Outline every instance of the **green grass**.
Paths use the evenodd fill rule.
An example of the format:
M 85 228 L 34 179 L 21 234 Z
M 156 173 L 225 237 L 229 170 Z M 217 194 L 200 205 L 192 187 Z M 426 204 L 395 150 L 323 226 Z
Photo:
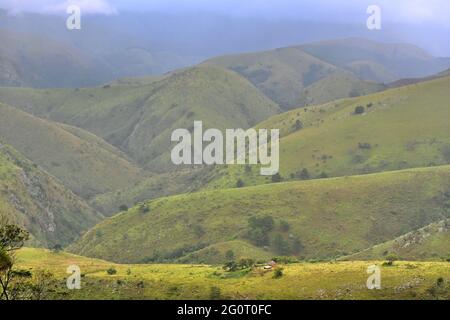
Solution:
M 0 137 L 6 142 L 37 164 L 56 177 L 77 194 L 84 197 L 90 197 L 97 194 L 107 192 L 128 186 L 138 181 L 145 176 L 141 169 L 127 159 L 125 155 L 101 139 L 80 129 L 41 119 L 4 104 L 0 104 Z
M 342 176 L 448 164 L 450 160 L 450 128 L 448 124 L 450 117 L 450 90 L 450 76 L 439 79 L 390 90 L 358 98 L 337 101 L 323 105 L 296 110 L 273 117 L 257 125 L 261 128 L 281 128 L 280 153 L 280 173 L 285 180 L 298 180 L 300 171 L 307 169 L 311 178 L 319 178 L 323 172 L 330 177 Z M 238 179 L 242 179 L 246 186 L 271 182 L 269 178 L 260 176 L 258 168 L 253 168 L 252 172 L 246 172 L 244 166 L 229 166 L 217 168 L 217 177 L 209 184 L 209 188 L 219 188 L 234 187 Z M 356 106 L 363 106 L 366 112 L 361 115 L 354 115 Z M 303 129 L 296 130 L 295 125 L 298 119 L 303 125 Z
M 272 241 L 278 233 L 287 241 L 298 237 L 304 248 L 297 255 L 304 259 L 328 259 L 354 253 L 389 240 L 447 217 L 449 213 L 447 208 L 450 172 L 450 167 L 417 169 L 352 177 L 275 184 L 237 189 L 218 190 L 163 198 L 148 202 L 104 221 L 91 230 L 79 241 L 69 248 L 75 253 L 120 262 L 141 262 L 152 261 L 160 257 L 178 258 L 207 246 L 233 240 L 247 241 L 248 221 L 249 217 L 271 215 L 275 220 L 275 228 L 267 234 Z M 284 232 L 278 227 L 283 219 L 291 225 L 289 231 Z M 268 250 L 275 256 L 277 251 L 272 245 Z
M 224 272 L 221 267 L 202 265 L 120 265 L 100 260 L 86 258 L 63 253 L 52 253 L 44 250 L 25 248 L 18 253 L 18 267 L 33 272 L 43 269 L 52 272 L 58 281 L 52 289 L 51 299 L 167 299 L 171 300 L 182 299 L 195 300 L 211 298 L 211 287 L 220 288 L 220 299 L 295 299 L 329 299 L 333 300 L 378 299 L 396 300 L 405 299 L 411 300 L 426 299 L 449 299 L 449 286 L 450 270 L 448 263 L 428 262 L 397 262 L 391 267 L 381 267 L 382 290 L 367 290 L 366 285 L 367 277 L 366 268 L 375 263 L 381 266 L 382 262 L 339 262 L 283 265 L 283 277 L 274 280 L 272 271 L 266 272 L 258 268 L 232 277 Z M 80 267 L 82 274 L 81 290 L 68 291 L 65 285 L 67 275 L 66 270 L 69 265 L 76 265 Z M 110 268 L 117 269 L 117 274 L 111 276 L 105 271 Z M 444 278 L 444 284 L 438 288 L 436 284 L 439 278 Z
M 256 89 L 250 82 L 233 72 L 215 66 L 200 66 L 172 73 L 171 75 L 139 84 L 114 84 L 110 86 L 76 90 L 44 90 L 0 88 L 0 96 L 2 101 L 16 107 L 39 116 L 82 128 L 104 139 L 125 152 L 142 166 L 155 172 L 163 173 L 173 171 L 170 159 L 171 144 L 170 139 L 172 131 L 179 128 L 192 129 L 195 120 L 202 120 L 205 128 L 248 128 L 280 111 L 279 107 Z
M 395 254 L 400 260 L 417 260 L 417 259 L 429 261 L 446 261 L 450 260 L 450 234 L 449 230 L 450 222 L 449 219 L 434 223 L 423 228 L 409 233 L 400 237 L 382 244 L 373 247 L 351 256 L 343 258 L 350 260 L 376 260 L 382 259 L 391 254 Z
M 0 215 L 8 217 L 14 222 L 26 227 L 31 232 L 33 244 L 51 247 L 57 244 L 65 246 L 79 237 L 83 231 L 91 227 L 103 218 L 84 201 L 62 185 L 59 181 L 25 158 L 9 146 L 0 143 Z

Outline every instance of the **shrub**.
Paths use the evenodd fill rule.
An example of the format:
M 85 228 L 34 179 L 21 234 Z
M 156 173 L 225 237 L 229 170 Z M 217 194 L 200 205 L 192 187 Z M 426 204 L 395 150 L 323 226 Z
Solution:
M 117 270 L 114 268 L 112 267 L 106 270 L 106 271 L 108 275 L 113 275 L 117 274 Z
M 282 176 L 278 173 L 274 175 L 272 175 L 272 182 L 277 183 L 282 181 L 283 180 Z
M 282 277 L 283 275 L 283 269 L 281 268 L 276 268 L 274 272 L 273 278 L 276 279 L 278 279 Z
M 295 130 L 297 130 L 297 131 L 302 129 L 303 127 L 303 123 L 298 119 L 297 119 L 294 126 Z
M 390 253 L 390 254 L 386 256 L 387 263 L 386 261 L 384 264 L 386 266 L 391 266 L 395 263 L 394 262 L 398 260 L 398 256 L 394 253 Z
M 286 232 L 289 231 L 290 227 L 290 225 L 287 221 L 283 220 L 281 221 L 280 222 L 280 229 L 282 232 Z
M 357 106 L 355 109 L 354 114 L 359 115 L 363 114 L 365 111 L 365 107 L 363 106 Z
M 225 254 L 225 257 L 226 259 L 231 261 L 232 260 L 235 258 L 235 255 L 233 251 L 232 250 L 228 250 Z
M 372 147 L 370 143 L 359 143 L 358 146 L 360 149 L 371 149 Z
M 309 172 L 308 169 L 305 168 L 296 175 L 302 180 L 309 180 L 311 177 Z
M 288 242 L 283 238 L 281 234 L 277 234 L 274 240 L 273 241 L 273 246 L 275 250 L 275 252 L 281 255 L 285 255 L 289 254 L 290 250 L 290 247 Z
M 124 211 L 128 211 L 128 209 L 129 209 L 127 205 L 122 205 L 119 207 L 119 211 L 123 212 Z
M 244 187 L 244 183 L 242 179 L 238 179 L 237 183 L 236 181 L 236 186 L 237 188 L 241 188 Z

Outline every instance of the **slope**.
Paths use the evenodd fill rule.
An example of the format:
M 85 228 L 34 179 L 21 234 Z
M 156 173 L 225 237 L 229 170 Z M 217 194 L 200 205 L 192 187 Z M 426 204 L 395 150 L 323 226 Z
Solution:
M 248 128 L 265 119 L 279 112 L 279 107 L 263 95 L 249 82 L 235 73 L 218 67 L 208 66 L 201 66 L 173 73 L 162 78 L 142 85 L 107 85 L 103 87 L 77 90 L 47 90 L 13 89 L 9 88 L 0 90 L 0 99 L 13 106 L 38 116 L 80 127 L 101 137 L 122 150 L 140 164 L 154 171 L 167 172 L 174 168 L 170 163 L 170 137 L 173 130 L 179 128 L 192 128 L 195 120 L 202 120 L 205 128 Z
M 450 76 L 409 86 L 393 89 L 359 98 L 342 100 L 323 105 L 296 110 L 273 117 L 256 126 L 262 128 L 277 128 L 281 129 L 280 154 L 280 166 L 281 176 L 286 180 L 294 180 L 341 176 L 447 164 L 450 163 L 450 129 L 448 122 L 450 115 Z M 249 172 L 244 166 L 228 166 L 217 169 L 216 178 L 209 184 L 209 188 L 235 187 L 238 179 L 242 180 L 246 186 L 270 182 L 269 178 L 260 176 L 256 167 Z M 357 107 L 361 114 L 355 113 Z
M 444 70 L 450 66 L 450 61 L 446 59 L 435 58 L 423 50 L 411 44 L 391 43 L 382 43 L 360 38 L 350 38 L 346 39 L 332 40 L 302 45 L 299 48 L 317 58 L 350 71 L 361 79 L 385 83 L 392 82 L 404 78 L 421 77 L 435 74 Z
M 433 261 L 450 260 L 450 221 L 447 219 L 429 225 L 421 229 L 414 231 L 395 239 L 368 249 L 356 254 L 343 258 L 347 260 L 380 260 L 385 259 L 387 255 L 394 254 L 400 260 L 416 260 Z
M 292 47 L 263 52 L 226 56 L 212 59 L 205 62 L 206 65 L 218 65 L 236 72 L 250 81 L 265 94 L 285 109 L 330 101 L 351 96 L 356 96 L 381 90 L 383 86 L 374 83 L 362 81 L 352 73 L 316 58 L 297 47 Z
M 10 146 L 0 143 L 0 214 L 25 227 L 32 235 L 34 244 L 50 247 L 58 244 L 63 246 L 68 244 L 79 237 L 81 233 L 101 220 L 103 217 L 90 207 L 80 198 L 75 195 L 57 180 L 45 172 L 39 167 L 25 158 Z
M 230 189 L 176 196 L 150 201 L 104 221 L 88 232 L 69 249 L 74 253 L 121 262 L 171 261 L 211 245 L 234 240 L 250 241 L 259 246 L 266 246 L 274 254 L 294 254 L 305 259 L 329 259 L 359 251 L 372 245 L 383 242 L 447 217 L 449 213 L 447 207 L 450 184 L 450 166 L 436 168 L 418 169 L 370 175 L 300 182 L 283 183 L 238 189 Z M 252 219 L 271 216 L 274 222 Z
M 41 119 L 4 104 L 0 104 L 0 137 L 34 162 L 56 177 L 77 194 L 84 197 L 90 197 L 96 194 L 107 192 L 132 184 L 142 178 L 142 171 L 126 159 L 119 151 L 102 140 L 90 134 L 79 129 L 57 124 L 53 122 Z

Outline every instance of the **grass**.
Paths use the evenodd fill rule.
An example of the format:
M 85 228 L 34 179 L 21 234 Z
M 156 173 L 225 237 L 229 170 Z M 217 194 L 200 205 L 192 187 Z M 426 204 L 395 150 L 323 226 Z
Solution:
M 373 247 L 351 256 L 343 258 L 350 260 L 365 260 L 382 259 L 391 254 L 395 254 L 395 256 L 402 260 L 417 260 L 417 259 L 429 261 L 450 261 L 450 234 L 449 229 L 450 221 L 447 219 L 429 225 L 423 228 L 414 231 L 395 239 Z
M 64 89 L 58 90 L 44 90 L 1 88 L 0 93 L 2 101 L 25 111 L 30 111 L 35 115 L 82 128 L 104 139 L 113 145 L 126 152 L 128 156 L 144 167 L 162 173 L 173 171 L 170 156 L 171 145 L 170 141 L 171 133 L 178 128 L 192 129 L 195 120 L 202 120 L 205 128 L 248 128 L 280 111 L 279 107 L 256 89 L 251 83 L 233 72 L 214 66 L 200 66 L 172 73 L 170 76 L 140 84 L 113 84 L 112 86 L 73 90 Z
M 341 100 L 319 106 L 305 108 L 274 116 L 258 125 L 259 128 L 281 128 L 280 151 L 280 172 L 285 181 L 300 180 L 299 173 L 304 169 L 308 170 L 310 178 L 319 178 L 323 173 L 330 177 L 363 174 L 409 168 L 443 165 L 450 163 L 450 133 L 447 119 L 450 119 L 449 94 L 450 77 L 439 79 L 390 90 L 358 98 Z M 237 179 L 241 179 L 246 186 L 272 182 L 266 177 L 260 176 L 258 167 L 247 173 L 244 166 L 229 166 L 217 169 L 216 177 L 207 187 L 212 189 L 235 187 Z M 364 106 L 364 114 L 355 116 L 354 112 L 357 106 Z M 296 130 L 297 120 L 302 124 L 302 129 Z
M 9 146 L 0 143 L 0 213 L 15 222 L 26 227 L 32 236 L 32 244 L 51 247 L 57 244 L 65 246 L 79 237 L 83 231 L 91 227 L 103 218 L 82 199 L 74 194 L 59 181 L 25 158 Z
M 104 221 L 85 234 L 83 238 L 71 247 L 72 252 L 119 262 L 149 262 L 166 257 L 170 261 L 208 246 L 234 240 L 248 241 L 247 234 L 249 230 L 248 221 L 250 217 L 272 216 L 276 226 L 266 234 L 273 241 L 278 234 L 289 243 L 296 238 L 301 241 L 303 248 L 297 255 L 304 259 L 328 259 L 354 253 L 389 240 L 447 217 L 449 213 L 447 207 L 450 176 L 450 166 L 432 168 L 416 169 L 360 176 L 298 182 L 283 183 L 236 189 L 217 190 L 176 196 L 149 201 Z M 290 225 L 289 231 L 283 231 L 280 227 L 282 220 Z M 277 255 L 274 247 L 268 249 L 272 255 Z
M 375 263 L 381 266 L 382 262 L 349 262 L 307 263 L 283 265 L 283 276 L 277 279 L 273 279 L 273 271 L 264 271 L 258 268 L 232 276 L 226 275 L 221 267 L 204 265 L 120 265 L 100 260 L 86 258 L 63 253 L 52 253 L 46 250 L 25 248 L 18 253 L 19 268 L 34 272 L 43 268 L 53 273 L 58 280 L 49 298 L 58 299 L 183 299 L 194 300 L 211 298 L 211 287 L 219 288 L 220 298 L 227 299 L 323 299 L 336 299 L 343 300 L 366 299 L 408 300 L 425 299 L 450 299 L 449 285 L 450 271 L 448 263 L 428 262 L 397 262 L 391 267 L 381 267 L 382 290 L 370 290 L 366 289 L 367 267 Z M 81 290 L 70 291 L 65 288 L 66 270 L 69 265 L 76 265 L 80 267 L 82 274 Z M 437 287 L 436 283 L 439 278 L 444 278 L 444 285 Z M 108 275 L 107 270 L 112 268 L 118 272 L 113 275 Z
M 122 153 L 101 139 L 89 133 L 82 130 L 35 117 L 29 114 L 4 104 L 0 104 L 0 135 L 2 139 L 48 172 L 56 177 L 77 194 L 86 198 L 128 186 L 140 180 L 145 174 Z

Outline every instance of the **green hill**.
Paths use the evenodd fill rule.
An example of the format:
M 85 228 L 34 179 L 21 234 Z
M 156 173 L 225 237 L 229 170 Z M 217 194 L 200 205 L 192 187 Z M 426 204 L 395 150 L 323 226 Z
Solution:
M 5 141 L 34 162 L 59 179 L 68 187 L 80 196 L 87 197 L 125 187 L 136 182 L 142 178 L 143 174 L 141 170 L 126 159 L 124 155 L 116 149 L 97 137 L 82 130 L 41 119 L 4 104 L 0 104 L 0 137 Z
M 70 250 L 79 254 L 126 263 L 174 260 L 212 245 L 235 240 L 247 241 L 259 246 L 265 246 L 274 255 L 294 254 L 304 259 L 329 259 L 360 251 L 373 245 L 384 242 L 447 217 L 449 213 L 447 207 L 450 184 L 450 166 L 331 179 L 274 184 L 248 188 L 220 190 L 177 196 L 150 201 L 104 221 L 84 235 Z M 260 218 L 271 215 L 273 223 L 264 219 L 255 221 L 252 217 Z
M 409 260 L 438 261 L 450 259 L 450 220 L 449 219 L 431 224 L 423 228 L 414 231 L 395 239 L 368 249 L 356 254 L 343 258 L 347 260 L 380 260 L 385 259 L 387 255 L 395 254 L 399 260 Z
M 280 153 L 280 173 L 284 180 L 297 180 L 351 175 L 448 164 L 450 163 L 450 128 L 447 121 L 450 117 L 450 76 L 352 99 L 341 100 L 323 105 L 296 110 L 273 117 L 256 126 L 260 128 L 281 128 Z M 217 177 L 209 184 L 209 188 L 235 187 L 238 179 L 242 180 L 246 186 L 271 182 L 269 178 L 260 176 L 256 167 L 249 171 L 244 166 L 230 166 L 217 168 Z M 362 114 L 355 114 L 357 108 L 361 110 Z
M 44 246 L 51 247 L 57 244 L 66 245 L 78 238 L 82 232 L 99 222 L 103 217 L 90 207 L 82 200 L 65 187 L 57 180 L 45 172 L 39 167 L 25 158 L 9 146 L 0 143 L 0 216 L 5 216 L 11 220 L 25 227 L 29 230 L 33 238 L 32 243 Z
M 352 96 L 357 96 L 381 90 L 383 86 L 374 83 L 362 81 L 352 73 L 317 58 L 307 53 L 299 47 L 279 49 L 265 52 L 233 55 L 215 58 L 204 63 L 208 65 L 218 65 L 236 72 L 250 81 L 265 94 L 285 109 L 291 109 L 295 107 L 327 102 L 337 99 Z
M 265 119 L 279 112 L 279 107 L 263 95 L 249 82 L 235 73 L 218 67 L 208 66 L 201 66 L 174 73 L 161 79 L 140 85 L 108 85 L 97 88 L 74 90 L 41 90 L 5 88 L 0 90 L 0 96 L 3 101 L 37 116 L 80 127 L 97 135 L 125 152 L 140 164 L 154 171 L 166 172 L 173 169 L 170 160 L 170 137 L 173 130 L 179 128 L 192 128 L 195 120 L 202 120 L 205 128 L 211 127 L 220 129 L 231 128 L 248 128 Z

